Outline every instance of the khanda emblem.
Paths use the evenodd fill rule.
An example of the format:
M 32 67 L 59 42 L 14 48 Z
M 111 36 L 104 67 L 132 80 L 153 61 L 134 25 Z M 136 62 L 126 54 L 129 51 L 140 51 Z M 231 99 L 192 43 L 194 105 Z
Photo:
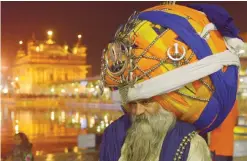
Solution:
M 104 54 L 105 66 L 106 71 L 111 79 L 116 79 L 113 77 L 120 77 L 119 83 L 123 85 L 128 85 L 126 84 L 133 86 L 133 84 L 139 79 L 134 75 L 133 71 L 136 69 L 136 65 L 131 52 L 132 52 L 132 46 L 124 44 L 124 43 L 117 41 L 111 44 L 110 44 L 107 50 Z M 127 72 L 127 74 L 123 74 L 126 72 Z
M 185 56 L 186 54 L 186 50 L 184 46 L 182 46 L 180 47 L 178 43 L 175 43 L 173 47 L 168 48 L 167 53 L 167 54 L 170 59 L 174 61 L 178 61 L 182 60 Z M 172 54 L 171 49 L 174 48 L 174 52 Z M 182 48 L 182 53 L 181 51 Z
M 125 70 L 127 66 L 128 60 L 128 56 L 130 51 L 128 49 L 123 43 L 119 42 L 113 42 L 109 47 L 108 51 L 107 51 L 105 56 L 107 68 L 108 69 L 108 73 L 112 75 L 113 76 L 120 76 Z

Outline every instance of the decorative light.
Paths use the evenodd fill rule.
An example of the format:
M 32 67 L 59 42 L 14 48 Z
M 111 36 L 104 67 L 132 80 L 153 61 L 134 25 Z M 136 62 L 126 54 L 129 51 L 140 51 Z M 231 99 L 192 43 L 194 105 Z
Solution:
M 64 51 L 65 49 L 67 51 L 68 49 L 68 45 L 65 45 L 64 47 Z
M 23 43 L 22 39 L 21 41 L 20 39 L 19 44 L 22 45 Z
M 65 93 L 65 89 L 62 89 L 61 92 L 64 93 Z
M 15 126 L 15 132 L 16 134 L 19 133 L 19 125 L 17 123 Z
M 104 120 L 107 124 L 108 122 L 108 116 L 106 114 L 104 117 Z
M 72 118 L 72 123 L 75 123 L 76 122 L 75 118 Z
M 53 88 L 52 87 L 50 91 L 53 93 L 54 93 L 55 89 Z
M 81 39 L 82 37 L 82 35 L 80 33 L 77 37 L 79 38 L 77 39 Z
M 103 130 L 105 126 L 105 125 L 103 121 L 99 122 L 102 124 L 100 125 Z
M 43 43 L 42 45 L 41 43 L 39 47 L 41 52 L 42 50 L 43 52 L 44 47 Z
M 6 86 L 3 90 L 3 93 L 7 94 L 8 92 L 8 88 Z
M 77 54 L 77 48 L 73 48 L 73 54 Z
M 19 77 L 15 77 L 15 81 L 19 81 Z
M 104 88 L 104 93 L 107 92 L 111 91 L 108 89 L 110 88 Z
M 73 148 L 74 153 L 78 153 L 78 147 L 77 146 Z
M 15 124 L 16 122 L 15 127 L 15 132 L 16 134 L 19 133 L 19 124 L 18 126 L 19 121 L 17 120 L 15 120 Z
M 101 130 L 100 126 L 97 126 L 97 132 L 100 132 Z
M 68 148 L 65 148 L 64 151 L 66 153 L 68 153 Z
M 48 36 L 52 36 L 53 35 L 53 31 L 50 30 L 47 32 Z
M 77 92 L 80 90 L 77 88 L 75 88 L 74 91 Z
M 36 52 L 40 52 L 40 47 L 38 45 L 36 48 Z
M 54 155 L 55 154 L 47 154 L 46 160 L 55 160 L 53 159 Z M 43 153 L 42 150 L 41 153 Z
M 247 92 L 243 92 L 242 95 L 243 97 L 247 97 Z
M 48 40 L 45 42 L 48 44 L 54 44 L 54 41 L 52 39 L 53 33 L 50 29 L 47 33 L 48 37 Z

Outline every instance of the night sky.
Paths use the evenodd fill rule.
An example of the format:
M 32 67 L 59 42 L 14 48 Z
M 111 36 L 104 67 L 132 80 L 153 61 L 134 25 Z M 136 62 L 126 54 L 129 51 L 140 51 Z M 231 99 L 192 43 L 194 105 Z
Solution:
M 18 44 L 19 40 L 23 40 L 25 42 L 30 39 L 34 32 L 37 40 L 42 40 L 46 39 L 46 31 L 50 29 L 54 30 L 54 37 L 55 41 L 62 44 L 66 42 L 71 46 L 76 42 L 78 33 L 83 35 L 82 41 L 88 48 L 88 64 L 93 65 L 93 75 L 98 75 L 100 71 L 100 59 L 102 50 L 111 39 L 119 25 L 126 21 L 129 16 L 135 11 L 141 11 L 145 9 L 161 3 L 162 2 L 1 2 L 1 41 L 2 64 L 9 66 L 12 64 L 17 50 L 19 46 Z M 235 23 L 239 28 L 241 32 L 247 32 L 247 2 L 209 2 L 214 4 L 218 4 L 224 7 L 231 14 L 235 21 Z M 185 5 L 190 3 L 203 3 L 201 2 L 176 2 L 179 4 Z

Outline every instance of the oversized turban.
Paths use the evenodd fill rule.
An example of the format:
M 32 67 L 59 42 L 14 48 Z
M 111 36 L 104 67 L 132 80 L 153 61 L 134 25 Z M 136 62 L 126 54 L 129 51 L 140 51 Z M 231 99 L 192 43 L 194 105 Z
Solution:
M 177 5 L 159 5 L 139 13 L 135 13 L 128 19 L 127 23 L 121 26 L 117 31 L 114 38 L 103 52 L 102 60 L 101 87 L 107 86 L 113 90 L 113 99 L 117 102 L 126 103 L 138 100 L 149 99 L 156 101 L 165 109 L 172 112 L 181 120 L 194 124 L 199 131 L 204 132 L 208 132 L 219 126 L 228 114 L 233 106 L 236 99 L 238 80 L 239 54 L 246 52 L 243 49 L 243 42 L 238 37 L 238 31 L 234 25 L 232 19 L 224 9 L 218 6 L 212 5 L 192 5 L 188 7 Z

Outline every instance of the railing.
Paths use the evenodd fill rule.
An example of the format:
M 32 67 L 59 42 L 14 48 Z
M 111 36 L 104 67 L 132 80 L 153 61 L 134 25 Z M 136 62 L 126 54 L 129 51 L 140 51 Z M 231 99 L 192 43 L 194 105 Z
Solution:
M 110 100 L 106 100 L 104 101 L 99 99 L 93 98 L 75 98 L 55 97 L 45 97 L 27 98 L 23 98 L 17 97 L 13 98 L 9 97 L 2 97 L 1 99 L 1 103 L 2 105 L 6 105 L 13 108 L 41 108 L 49 109 L 58 108 L 75 108 L 92 109 L 111 110 L 121 110 L 120 105 L 118 104 L 113 104 Z

